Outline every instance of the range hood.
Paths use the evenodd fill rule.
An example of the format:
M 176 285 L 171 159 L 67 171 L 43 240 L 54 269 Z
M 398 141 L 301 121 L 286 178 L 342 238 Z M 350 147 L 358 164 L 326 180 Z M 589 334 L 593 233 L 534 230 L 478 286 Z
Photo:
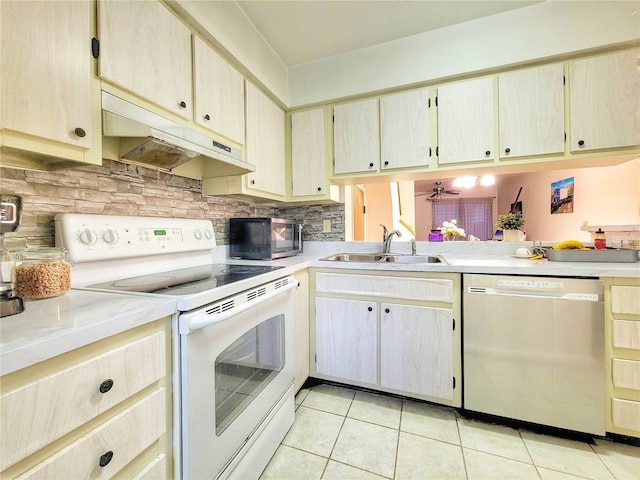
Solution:
M 117 137 L 119 141 L 119 155 L 121 159 L 169 171 L 175 167 L 201 156 L 209 176 L 233 176 L 255 171 L 255 166 L 243 161 L 241 150 L 222 144 L 205 135 L 113 95 L 102 90 L 102 121 L 103 137 Z

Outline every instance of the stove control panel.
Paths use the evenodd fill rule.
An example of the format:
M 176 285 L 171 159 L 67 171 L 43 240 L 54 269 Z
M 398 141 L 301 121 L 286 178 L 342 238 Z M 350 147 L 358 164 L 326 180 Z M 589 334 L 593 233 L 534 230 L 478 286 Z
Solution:
M 214 231 L 210 220 L 165 218 L 161 217 L 136 217 L 82 214 L 60 214 L 55 216 L 55 236 L 56 246 L 68 249 L 70 261 L 78 263 L 103 260 L 203 250 L 210 250 L 216 246 Z

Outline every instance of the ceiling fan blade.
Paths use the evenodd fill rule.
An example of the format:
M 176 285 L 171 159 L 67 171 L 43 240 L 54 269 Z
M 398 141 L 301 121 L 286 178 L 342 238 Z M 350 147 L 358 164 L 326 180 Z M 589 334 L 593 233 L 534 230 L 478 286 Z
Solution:
M 462 192 L 459 191 L 453 190 L 445 190 L 446 195 L 447 194 L 454 195 L 458 195 Z

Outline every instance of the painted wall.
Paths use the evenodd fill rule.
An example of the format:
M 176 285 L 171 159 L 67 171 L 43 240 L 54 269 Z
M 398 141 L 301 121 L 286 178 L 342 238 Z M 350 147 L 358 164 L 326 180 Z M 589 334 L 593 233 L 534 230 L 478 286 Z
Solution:
M 432 82 L 471 72 L 477 72 L 530 62 L 537 59 L 548 59 L 586 50 L 640 39 L 640 12 L 636 1 L 563 1 L 546 2 L 410 37 L 308 63 L 289 67 L 289 106 L 293 107 L 424 82 Z
M 529 173 L 525 174 L 507 176 L 500 184 L 498 195 L 498 212 L 507 212 L 519 189 L 523 187 L 520 199 L 523 203 L 523 214 L 527 221 L 524 227 L 528 240 L 549 240 L 558 241 L 568 239 L 591 241 L 589 232 L 584 232 L 580 229 L 584 221 L 591 225 L 633 225 L 640 224 L 640 158 L 616 166 Z M 570 177 L 574 177 L 575 181 L 574 204 L 573 213 L 550 214 L 551 183 Z

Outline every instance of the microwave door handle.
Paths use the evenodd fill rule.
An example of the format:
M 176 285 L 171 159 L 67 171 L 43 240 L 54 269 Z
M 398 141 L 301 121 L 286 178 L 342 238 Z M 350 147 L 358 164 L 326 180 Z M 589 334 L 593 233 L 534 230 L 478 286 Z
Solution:
M 303 225 L 301 224 L 299 224 L 298 233 L 298 244 L 300 253 L 304 252 L 303 251 L 302 236 Z
M 180 334 L 187 334 L 192 331 L 200 329 L 219 323 L 223 322 L 249 309 L 260 305 L 262 302 L 282 294 L 289 290 L 297 287 L 297 282 L 292 281 L 277 289 L 259 297 L 259 301 L 250 301 L 219 314 L 204 314 L 198 315 L 190 319 L 184 324 L 180 324 Z

